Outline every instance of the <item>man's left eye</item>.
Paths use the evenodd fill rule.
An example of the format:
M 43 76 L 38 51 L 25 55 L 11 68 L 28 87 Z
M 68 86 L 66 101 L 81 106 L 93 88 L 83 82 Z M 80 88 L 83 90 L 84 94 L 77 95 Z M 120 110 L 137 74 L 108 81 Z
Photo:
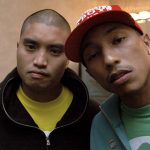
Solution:
M 54 55 L 58 55 L 62 53 L 63 51 L 64 53 L 64 47 L 62 46 L 53 46 L 53 45 L 49 47 L 50 54 L 51 53 Z
M 62 53 L 62 50 L 58 48 L 51 48 L 51 50 L 50 51 L 54 54 L 58 54 Z
M 116 38 L 113 40 L 113 44 L 118 44 L 122 42 L 125 38 L 126 37 L 118 37 L 120 38 Z

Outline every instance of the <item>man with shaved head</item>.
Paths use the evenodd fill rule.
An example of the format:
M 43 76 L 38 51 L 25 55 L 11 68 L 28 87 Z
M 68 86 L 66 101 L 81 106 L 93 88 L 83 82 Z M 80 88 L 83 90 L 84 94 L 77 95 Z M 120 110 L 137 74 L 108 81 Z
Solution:
M 89 150 L 90 130 L 91 122 L 93 115 L 97 112 L 98 108 L 95 103 L 89 101 L 87 89 L 80 79 L 71 69 L 67 68 L 68 60 L 65 55 L 64 50 L 65 42 L 70 33 L 70 27 L 65 18 L 55 11 L 50 9 L 45 9 L 34 13 L 25 19 L 22 27 L 19 41 L 17 44 L 17 66 L 14 70 L 10 72 L 1 84 L 0 95 L 0 150 Z

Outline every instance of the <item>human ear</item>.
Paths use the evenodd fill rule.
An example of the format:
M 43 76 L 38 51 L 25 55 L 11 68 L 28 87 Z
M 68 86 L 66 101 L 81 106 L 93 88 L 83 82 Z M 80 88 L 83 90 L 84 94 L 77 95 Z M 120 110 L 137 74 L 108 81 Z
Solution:
M 143 40 L 147 48 L 148 53 L 150 56 L 150 36 L 149 38 L 148 34 L 146 34 L 143 36 Z
M 150 48 L 150 36 L 149 38 L 148 34 L 146 34 L 143 36 L 143 40 L 146 45 L 146 46 Z

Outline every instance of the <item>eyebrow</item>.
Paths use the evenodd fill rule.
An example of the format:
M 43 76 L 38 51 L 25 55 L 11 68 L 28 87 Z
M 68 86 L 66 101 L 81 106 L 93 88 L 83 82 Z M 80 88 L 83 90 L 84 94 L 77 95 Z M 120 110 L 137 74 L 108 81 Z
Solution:
M 29 43 L 36 44 L 37 42 L 36 41 L 29 38 L 25 38 L 23 41 L 23 43 Z
M 114 31 L 115 29 L 116 31 L 119 27 L 115 25 L 113 26 L 112 26 L 108 29 L 107 29 L 105 33 L 108 34 Z
M 64 50 L 64 47 L 66 47 L 62 44 L 50 44 L 49 47 L 52 48 L 58 48 Z

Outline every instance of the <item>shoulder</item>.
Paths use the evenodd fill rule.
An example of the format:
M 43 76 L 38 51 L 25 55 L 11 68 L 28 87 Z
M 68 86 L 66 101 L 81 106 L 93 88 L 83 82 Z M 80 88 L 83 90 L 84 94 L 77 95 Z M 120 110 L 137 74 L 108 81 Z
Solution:
M 101 106 L 100 104 L 100 109 L 101 111 L 94 116 L 92 123 L 92 127 L 91 129 L 92 133 L 98 134 L 96 132 L 98 131 L 102 133 L 104 133 L 108 132 L 108 135 L 111 130 L 111 126 L 113 125 L 115 126 L 120 122 L 119 111 L 119 100 L 117 96 L 115 95 L 113 95 L 107 99 Z
M 102 127 L 105 123 L 105 117 L 104 119 L 103 115 L 101 111 L 95 115 L 92 122 L 92 130 L 94 131 L 95 130 L 96 131 Z
M 106 144 L 107 146 L 106 141 L 107 141 L 106 138 L 107 140 L 106 136 L 109 136 L 109 132 L 107 135 L 107 130 L 109 130 L 107 127 L 106 129 L 107 123 L 105 122 L 105 118 L 104 120 L 103 115 L 101 111 L 98 113 L 97 113 L 93 119 L 91 127 L 90 138 L 90 144 L 91 150 L 94 150 L 107 149 L 106 146 L 107 148 Z

